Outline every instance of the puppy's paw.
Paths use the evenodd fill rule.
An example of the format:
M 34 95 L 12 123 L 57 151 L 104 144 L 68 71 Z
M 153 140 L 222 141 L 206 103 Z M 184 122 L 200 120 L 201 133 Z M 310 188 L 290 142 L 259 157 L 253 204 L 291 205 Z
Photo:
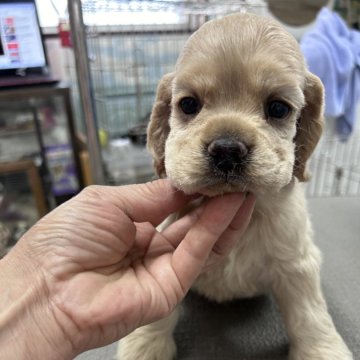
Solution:
M 291 348 L 289 356 L 289 360 L 353 360 L 353 356 L 348 348 L 341 338 L 334 341 L 325 342 L 321 342 L 314 344 L 304 344 L 303 346 L 295 347 Z
M 139 333 L 135 331 L 123 339 L 119 343 L 116 360 L 172 360 L 175 358 L 176 350 L 176 346 L 173 337 L 160 335 L 157 333 L 147 334 Z

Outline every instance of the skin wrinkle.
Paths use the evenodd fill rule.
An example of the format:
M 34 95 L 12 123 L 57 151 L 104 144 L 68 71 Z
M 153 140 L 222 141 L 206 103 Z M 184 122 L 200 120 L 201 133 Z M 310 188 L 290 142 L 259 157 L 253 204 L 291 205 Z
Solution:
M 138 260 L 143 264 L 143 267 L 136 266 L 136 268 L 135 275 L 136 273 L 138 277 L 139 276 L 137 273 L 144 270 L 142 269 L 145 268 L 149 269 L 149 273 L 152 278 L 153 281 L 155 281 L 162 292 L 163 296 L 166 299 L 167 303 L 168 311 L 166 312 L 169 312 L 173 307 L 170 302 L 170 301 L 166 295 L 166 293 L 163 288 L 163 282 L 160 282 L 157 277 L 158 276 L 154 276 L 154 275 L 150 269 L 151 267 L 150 261 L 148 260 L 147 259 L 145 263 L 143 259 L 140 259 L 142 260 Z M 153 295 L 153 299 L 149 302 L 154 302 L 154 300 L 152 300 L 157 297 Z M 178 279 L 178 285 L 179 283 L 182 288 L 182 286 Z M 143 283 L 142 286 L 144 286 Z M 145 291 L 142 292 L 145 293 Z M 175 300 L 174 303 L 175 305 Z
M 66 326 L 64 325 L 65 321 L 60 321 L 58 317 L 57 307 L 52 298 L 48 296 L 45 297 L 49 299 L 49 304 L 44 308 L 49 310 L 49 312 L 53 314 L 53 318 L 56 322 L 63 335 L 63 337 L 68 344 L 70 344 L 71 352 L 74 352 L 75 347 L 75 343 L 71 337 L 67 336 L 67 332 L 65 330 Z M 39 269 L 38 273 L 40 276 L 41 287 L 46 294 L 50 293 L 48 285 L 48 281 L 45 275 L 41 269 L 43 268 L 38 264 L 37 268 Z M 47 338 L 47 334 L 43 332 L 41 327 L 39 327 L 39 331 L 43 334 L 44 338 Z M 56 346 L 55 344 L 51 344 L 51 346 Z M 61 351 L 58 351 L 58 354 L 61 354 Z M 36 319 L 34 319 L 34 323 L 36 323 Z M 77 326 L 73 322 L 73 326 Z M 64 342 L 61 346 L 64 347 Z M 28 312 L 30 315 L 31 313 L 29 310 Z M 29 307 L 29 304 L 26 305 Z M 25 292 L 24 295 L 25 298 Z
M 67 333 L 65 329 L 66 328 L 63 323 L 64 322 L 60 321 L 57 315 L 57 312 L 52 308 L 57 305 L 51 303 L 49 306 L 50 309 L 53 314 L 53 317 L 56 322 L 58 326 L 61 330 L 64 337 L 69 343 L 71 347 L 71 353 L 75 353 L 76 346 L 75 343 L 71 337 L 67 336 Z M 70 321 L 72 321 L 73 327 L 74 325 L 77 329 L 80 334 L 80 329 L 77 327 L 76 322 L 75 324 L 69 316 Z
M 117 257 L 115 256 L 122 253 L 127 250 L 124 248 L 124 244 L 126 244 L 126 248 L 128 248 L 128 244 L 123 241 L 119 241 L 119 233 L 116 231 L 111 234 L 110 229 L 106 230 L 101 229 L 101 225 L 96 232 L 103 233 L 108 240 L 106 244 L 99 244 L 97 240 L 94 239 L 93 241 L 89 240 L 89 245 L 91 242 L 93 249 L 89 249 L 90 252 L 101 252 L 109 247 L 113 248 L 112 249 L 112 253 L 109 253 L 109 256 Z M 67 251 L 64 246 L 70 247 L 73 245 L 66 239 L 64 243 L 61 239 L 65 239 L 62 234 L 65 230 L 61 229 L 61 231 L 57 235 L 53 233 L 48 235 L 57 236 L 59 245 L 58 250 L 59 253 L 63 253 Z M 92 233 L 92 230 L 86 226 L 84 227 L 79 226 L 73 227 L 73 231 L 74 236 L 78 236 L 80 238 L 87 238 L 92 239 L 87 235 Z M 87 253 L 77 255 L 87 259 Z M 92 268 L 92 264 L 88 263 L 86 268 Z M 43 236 L 46 237 L 47 235 L 45 229 Z M 58 226 L 63 226 L 62 224 Z M 76 270 L 74 268 L 74 273 Z M 108 237 L 111 235 L 111 238 Z

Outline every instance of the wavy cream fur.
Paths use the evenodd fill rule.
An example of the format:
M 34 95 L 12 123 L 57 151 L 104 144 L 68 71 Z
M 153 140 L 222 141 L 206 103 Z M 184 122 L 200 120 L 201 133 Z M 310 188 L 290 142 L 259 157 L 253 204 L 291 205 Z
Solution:
M 203 272 L 192 288 L 210 299 L 219 302 L 271 292 L 276 299 L 285 322 L 291 345 L 289 358 L 293 360 L 349 360 L 353 357 L 335 328 L 327 309 L 320 285 L 321 253 L 312 241 L 313 235 L 301 181 L 307 180 L 306 163 L 320 137 L 322 126 L 323 89 L 319 80 L 307 71 L 296 41 L 272 20 L 251 15 L 234 15 L 206 24 L 190 38 L 179 58 L 174 72 L 165 76 L 160 84 L 149 127 L 149 149 L 153 155 L 155 168 L 160 176 L 169 176 L 177 187 L 188 193 L 199 192 L 210 196 L 230 191 L 251 191 L 257 195 L 257 202 L 249 227 L 230 253 L 221 263 Z M 118 360 L 171 360 L 177 351 L 172 335 L 178 316 L 178 309 L 165 319 L 138 329 L 121 341 L 118 353 Z M 251 146 L 252 152 L 241 180 L 225 182 L 214 176 L 203 148 L 219 136 L 233 136 Z M 264 104 L 271 97 L 285 100 L 292 105 L 292 113 L 282 124 L 272 123 L 264 119 Z M 185 96 L 195 96 L 201 100 L 203 106 L 199 114 L 191 118 L 184 116 L 177 103 Z

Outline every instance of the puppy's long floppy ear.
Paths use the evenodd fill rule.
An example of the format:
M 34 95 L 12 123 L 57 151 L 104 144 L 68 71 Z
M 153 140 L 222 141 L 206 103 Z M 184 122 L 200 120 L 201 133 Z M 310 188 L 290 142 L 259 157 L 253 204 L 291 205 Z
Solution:
M 322 133 L 324 121 L 323 113 L 324 95 L 324 88 L 319 78 L 308 71 L 306 78 L 304 93 L 305 99 L 305 105 L 298 120 L 297 127 L 297 132 L 294 140 L 296 145 L 295 154 L 295 158 L 294 175 L 302 182 L 309 180 L 309 175 L 307 172 L 306 165 L 307 161 L 313 152 L 319 140 Z
M 159 177 L 166 177 L 165 164 L 165 142 L 170 130 L 169 123 L 169 119 L 171 111 L 170 105 L 172 96 L 171 91 L 171 87 L 174 76 L 174 73 L 170 73 L 163 76 L 158 86 L 157 91 L 156 99 L 152 110 L 150 122 L 147 131 L 147 143 L 148 149 L 152 155 L 153 159 L 153 165 Z

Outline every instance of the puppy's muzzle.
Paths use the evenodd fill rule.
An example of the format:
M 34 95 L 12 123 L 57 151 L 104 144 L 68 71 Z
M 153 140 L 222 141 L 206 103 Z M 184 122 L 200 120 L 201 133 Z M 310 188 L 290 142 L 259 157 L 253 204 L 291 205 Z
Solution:
M 229 175 L 234 176 L 239 175 L 244 168 L 247 159 L 249 154 L 249 147 L 243 142 L 239 140 L 233 138 L 227 137 L 222 137 L 212 141 L 207 148 L 208 155 L 210 156 L 210 162 L 216 175 L 222 175 L 228 177 Z

